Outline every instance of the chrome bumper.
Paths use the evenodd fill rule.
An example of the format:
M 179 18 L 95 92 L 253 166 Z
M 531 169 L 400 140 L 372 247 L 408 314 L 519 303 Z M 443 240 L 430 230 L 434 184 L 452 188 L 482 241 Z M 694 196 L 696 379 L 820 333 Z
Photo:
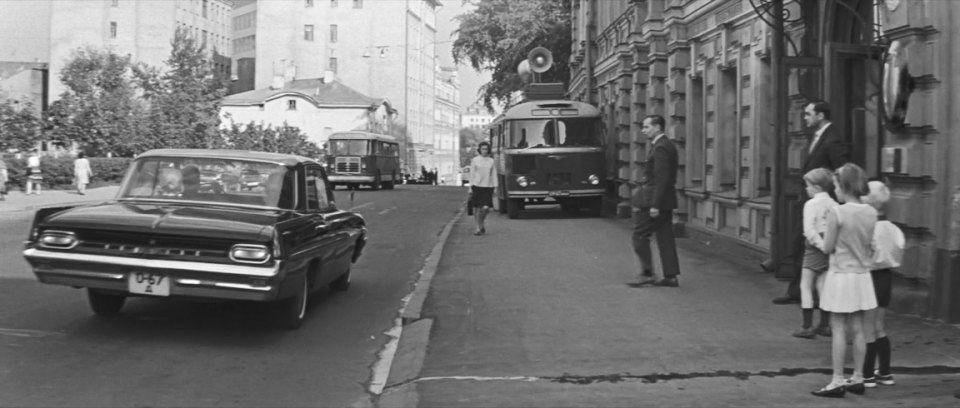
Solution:
M 352 175 L 329 175 L 328 178 L 331 183 L 370 183 L 374 182 L 375 178 L 374 176 Z
M 114 256 L 64 253 L 28 247 L 23 253 L 40 282 L 78 287 L 86 287 L 131 294 L 128 289 L 127 279 L 131 272 L 146 272 L 167 274 L 170 279 L 170 296 L 263 301 L 276 300 L 279 289 L 277 278 L 280 274 L 282 261 L 275 262 L 274 266 L 255 266 L 218 264 L 199 262 L 118 257 Z

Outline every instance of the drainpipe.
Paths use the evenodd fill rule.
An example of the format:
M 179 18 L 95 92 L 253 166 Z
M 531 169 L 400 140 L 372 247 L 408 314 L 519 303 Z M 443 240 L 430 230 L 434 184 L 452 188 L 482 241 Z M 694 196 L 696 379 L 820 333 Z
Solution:
M 586 71 L 586 89 L 587 93 L 586 97 L 587 103 L 597 107 L 594 97 L 595 81 L 594 74 L 593 51 L 592 51 L 596 29 L 595 14 L 595 0 L 586 0 L 587 6 L 587 13 L 585 57 Z
M 772 171 L 773 185 L 771 186 L 773 202 L 772 210 L 771 241 L 770 258 L 776 262 L 775 271 L 776 276 L 780 278 L 780 270 L 783 264 L 782 259 L 788 254 L 789 238 L 783 234 L 787 229 L 786 223 L 791 222 L 792 218 L 787 216 L 787 204 L 783 192 L 783 185 L 786 172 L 786 162 L 785 145 L 788 102 L 785 96 L 786 86 L 786 78 L 784 70 L 784 41 L 783 0 L 772 0 L 772 15 L 774 32 L 772 36 L 771 54 L 772 83 L 770 96 L 774 101 L 773 130 L 774 138 L 772 143 L 774 163 Z

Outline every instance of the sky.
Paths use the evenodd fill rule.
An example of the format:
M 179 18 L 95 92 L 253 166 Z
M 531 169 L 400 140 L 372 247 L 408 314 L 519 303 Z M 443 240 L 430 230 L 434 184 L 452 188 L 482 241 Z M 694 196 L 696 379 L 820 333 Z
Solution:
M 462 0 L 441 0 L 442 6 L 437 15 L 437 33 L 436 37 L 439 62 L 441 66 L 453 66 L 452 47 L 453 42 L 456 38 L 454 31 L 459 28 L 459 23 L 454 17 L 470 11 L 471 6 L 462 4 Z M 458 66 L 458 73 L 461 85 L 460 92 L 460 103 L 461 109 L 465 109 L 479 98 L 477 93 L 480 87 L 491 79 L 490 72 L 481 73 L 476 71 L 466 63 Z

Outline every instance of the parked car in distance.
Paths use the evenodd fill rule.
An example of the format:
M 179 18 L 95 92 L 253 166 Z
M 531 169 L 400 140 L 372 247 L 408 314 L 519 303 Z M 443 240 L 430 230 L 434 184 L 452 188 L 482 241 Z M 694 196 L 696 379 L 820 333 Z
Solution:
M 312 159 L 289 155 L 231 150 L 165 149 L 146 152 L 131 163 L 115 199 L 100 203 L 45 208 L 37 210 L 23 254 L 40 282 L 86 288 L 89 304 L 96 315 L 108 316 L 119 313 L 127 297 L 222 299 L 257 301 L 269 304 L 275 323 L 287 329 L 298 329 L 303 322 L 309 296 L 325 285 L 336 291 L 347 290 L 351 281 L 351 265 L 359 259 L 368 237 L 363 216 L 337 208 L 323 167 Z M 246 175 L 264 175 L 263 182 L 248 188 L 205 188 L 201 185 L 233 177 L 217 171 Z

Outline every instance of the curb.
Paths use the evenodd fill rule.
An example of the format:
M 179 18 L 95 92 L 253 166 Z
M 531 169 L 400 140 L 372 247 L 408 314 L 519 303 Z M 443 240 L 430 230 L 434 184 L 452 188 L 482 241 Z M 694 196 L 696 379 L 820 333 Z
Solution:
M 435 245 L 427 257 L 412 291 L 404 300 L 397 320 L 398 324 L 387 333 L 394 336 L 381 352 L 381 361 L 374 365 L 374 377 L 369 388 L 374 397 L 376 407 L 406 407 L 417 406 L 419 402 L 416 380 L 419 376 L 425 360 L 433 319 L 424 319 L 421 314 L 445 246 L 455 224 L 463 218 L 466 209 L 462 209 L 445 225 Z M 388 373 L 385 379 L 377 379 L 380 372 Z

